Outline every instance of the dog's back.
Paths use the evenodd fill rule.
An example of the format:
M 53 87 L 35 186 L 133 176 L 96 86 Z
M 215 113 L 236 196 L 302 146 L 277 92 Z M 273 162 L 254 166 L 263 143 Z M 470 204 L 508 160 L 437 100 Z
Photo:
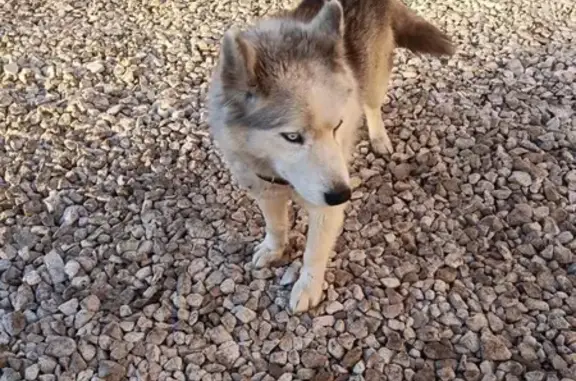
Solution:
M 437 56 L 453 54 L 453 47 L 448 37 L 433 25 L 412 11 L 399 0 L 340 0 L 344 11 L 345 31 L 344 35 L 347 57 L 352 68 L 355 72 L 361 86 L 369 77 L 370 67 L 374 65 L 372 61 L 378 57 L 384 57 L 388 60 L 392 60 L 392 52 L 395 46 L 409 49 L 415 53 L 423 53 Z M 295 9 L 284 12 L 279 16 L 292 18 L 304 21 L 310 21 L 322 7 L 326 0 L 303 0 Z

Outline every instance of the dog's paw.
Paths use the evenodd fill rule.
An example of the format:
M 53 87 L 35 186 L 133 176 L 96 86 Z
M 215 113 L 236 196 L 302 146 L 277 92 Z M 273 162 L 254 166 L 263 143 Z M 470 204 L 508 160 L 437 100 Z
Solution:
M 372 138 L 370 142 L 373 150 L 379 155 L 390 154 L 394 153 L 394 148 L 392 143 L 386 131 L 382 131 L 377 137 Z
M 304 272 L 303 272 L 293 287 L 291 292 L 290 303 L 291 310 L 295 313 L 302 313 L 316 306 L 320 303 L 323 293 L 322 287 L 323 283 L 323 276 L 313 276 Z
M 256 246 L 255 250 L 253 255 L 252 262 L 255 268 L 261 268 L 266 267 L 282 258 L 284 249 L 272 244 L 271 240 L 265 238 L 261 243 Z

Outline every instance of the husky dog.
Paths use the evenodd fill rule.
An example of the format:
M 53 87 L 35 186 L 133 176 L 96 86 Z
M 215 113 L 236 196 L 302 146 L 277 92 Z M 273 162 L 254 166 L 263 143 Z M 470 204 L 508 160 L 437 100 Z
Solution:
M 291 292 L 290 307 L 295 312 L 304 312 L 320 303 L 327 262 L 343 224 L 345 208 L 351 196 L 348 162 L 355 144 L 357 132 L 365 116 L 372 148 L 379 154 L 393 153 L 393 146 L 382 121 L 380 109 L 386 95 L 395 47 L 407 48 L 411 51 L 439 56 L 453 54 L 453 47 L 448 37 L 435 27 L 414 13 L 399 0 L 303 0 L 297 7 L 265 19 L 244 31 L 230 29 L 223 36 L 219 60 L 213 73 L 208 98 L 208 123 L 215 141 L 236 181 L 254 197 L 265 219 L 265 238 L 255 249 L 253 262 L 256 267 L 266 266 L 281 258 L 287 241 L 289 200 L 294 199 L 304 205 L 309 214 L 308 236 L 300 275 Z

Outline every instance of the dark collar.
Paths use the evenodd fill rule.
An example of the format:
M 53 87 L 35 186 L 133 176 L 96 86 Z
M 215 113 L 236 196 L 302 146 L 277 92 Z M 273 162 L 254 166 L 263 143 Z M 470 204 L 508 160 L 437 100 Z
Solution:
M 258 174 L 257 175 L 260 179 L 270 183 L 272 184 L 279 185 L 287 186 L 291 184 L 290 183 L 282 178 L 277 176 L 271 177 L 265 176 Z

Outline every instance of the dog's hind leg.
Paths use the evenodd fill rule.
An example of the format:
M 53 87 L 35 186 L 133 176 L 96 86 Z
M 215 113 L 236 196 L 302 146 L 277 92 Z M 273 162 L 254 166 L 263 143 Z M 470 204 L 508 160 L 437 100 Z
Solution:
M 383 122 L 379 105 L 377 106 L 364 105 L 364 111 L 366 118 L 366 122 L 368 127 L 370 142 L 373 150 L 380 155 L 393 153 L 393 146 Z
M 264 217 L 266 226 L 266 231 L 264 240 L 257 246 L 254 253 L 252 263 L 258 268 L 265 267 L 282 258 L 287 241 L 288 227 L 288 206 L 289 196 L 283 193 L 280 192 L 272 194 L 265 193 L 256 199 L 259 206 Z
M 389 79 L 392 68 L 393 49 L 394 47 L 391 32 L 382 35 L 382 37 L 375 44 L 376 48 L 372 51 L 368 53 L 367 77 L 363 94 L 363 107 L 372 148 L 377 154 L 389 154 L 393 153 L 393 146 L 383 122 L 381 112 L 381 106 L 387 93 Z

